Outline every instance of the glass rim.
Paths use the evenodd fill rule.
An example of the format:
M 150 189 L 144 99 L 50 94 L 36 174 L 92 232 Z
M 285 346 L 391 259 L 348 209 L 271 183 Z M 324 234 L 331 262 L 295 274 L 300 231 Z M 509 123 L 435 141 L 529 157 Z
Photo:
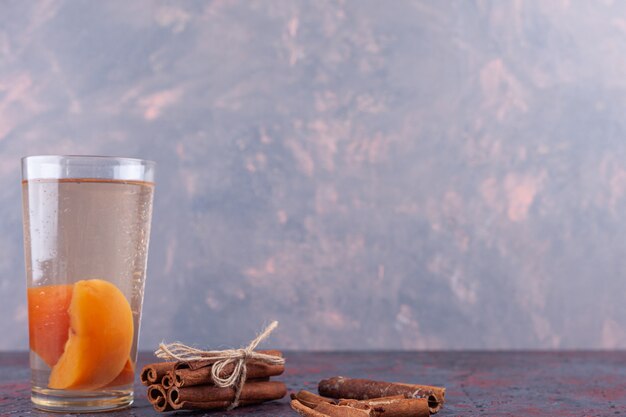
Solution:
M 117 161 L 132 164 L 143 164 L 151 166 L 155 166 L 157 162 L 145 159 L 128 157 L 111 156 L 107 155 L 32 155 L 28 156 L 25 156 L 20 159 L 22 163 L 29 161 L 38 162 L 45 162 L 47 159 L 50 163 L 62 159 L 76 160 L 83 159 L 110 161 Z

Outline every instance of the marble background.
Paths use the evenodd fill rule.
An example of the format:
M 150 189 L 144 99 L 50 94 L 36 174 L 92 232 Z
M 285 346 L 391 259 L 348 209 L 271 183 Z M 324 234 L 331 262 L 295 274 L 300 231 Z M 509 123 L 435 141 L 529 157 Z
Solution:
M 626 348 L 626 2 L 612 1 L 243 1 L 0 1 L 0 334 L 0 349 L 24 349 L 28 346 L 21 222 L 19 157 L 34 154 L 112 154 L 157 160 L 158 183 L 140 348 L 150 349 L 163 339 L 178 339 L 201 346 L 220 347 L 243 344 L 272 318 L 282 322 L 271 345 L 294 349 Z

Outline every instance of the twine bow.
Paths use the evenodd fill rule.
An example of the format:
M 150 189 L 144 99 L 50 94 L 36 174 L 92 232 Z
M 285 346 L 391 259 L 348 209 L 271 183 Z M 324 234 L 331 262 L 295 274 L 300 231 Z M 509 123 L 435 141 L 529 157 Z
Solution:
M 228 409 L 233 409 L 238 406 L 241 393 L 247 377 L 247 370 L 246 363 L 251 359 L 270 365 L 283 365 L 285 362 L 284 358 L 253 351 L 263 340 L 267 338 L 278 325 L 278 321 L 273 321 L 270 325 L 244 348 L 224 350 L 206 351 L 191 347 L 178 342 L 167 344 L 161 343 L 154 354 L 161 359 L 181 361 L 204 360 L 208 359 L 215 360 L 211 372 L 212 380 L 217 387 L 228 388 L 234 387 L 235 391 L 235 397 Z M 230 364 L 234 364 L 234 368 L 231 375 L 221 376 L 223 370 Z

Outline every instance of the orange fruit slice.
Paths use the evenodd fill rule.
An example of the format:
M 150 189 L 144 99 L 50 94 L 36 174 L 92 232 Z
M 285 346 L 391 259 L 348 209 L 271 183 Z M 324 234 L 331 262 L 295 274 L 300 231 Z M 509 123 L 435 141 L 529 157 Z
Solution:
M 74 284 L 69 308 L 70 326 L 69 336 L 62 355 L 52 369 L 49 380 L 49 387 L 55 389 L 90 390 L 101 388 L 112 382 L 123 370 L 128 360 L 133 340 L 133 332 L 134 328 L 131 308 L 123 293 L 114 285 L 106 281 L 97 279 L 79 281 Z
M 27 295 L 28 300 L 29 330 L 30 349 L 39 355 L 47 365 L 51 367 L 55 365 L 63 353 L 64 347 L 69 335 L 70 319 L 68 311 L 72 294 L 72 285 L 52 285 L 47 286 L 28 288 Z

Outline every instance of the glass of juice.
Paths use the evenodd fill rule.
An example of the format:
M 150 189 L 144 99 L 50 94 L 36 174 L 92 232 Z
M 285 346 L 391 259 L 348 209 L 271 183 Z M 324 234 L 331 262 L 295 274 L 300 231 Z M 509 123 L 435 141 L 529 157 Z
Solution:
M 124 408 L 132 403 L 138 339 L 148 251 L 154 187 L 154 162 L 137 159 L 94 156 L 31 156 L 22 159 L 23 221 L 29 321 L 30 357 L 32 386 L 31 400 L 38 409 L 59 412 L 93 412 Z

